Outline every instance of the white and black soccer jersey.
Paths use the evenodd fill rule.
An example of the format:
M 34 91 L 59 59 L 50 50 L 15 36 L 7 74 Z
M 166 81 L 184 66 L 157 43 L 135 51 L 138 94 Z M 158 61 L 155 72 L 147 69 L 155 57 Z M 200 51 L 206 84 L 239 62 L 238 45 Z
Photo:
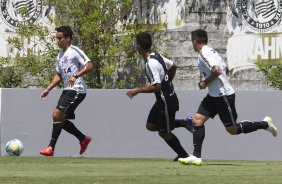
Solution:
M 149 57 L 147 59 L 146 66 L 145 64 L 146 69 L 145 70 L 148 77 L 150 81 L 151 85 L 153 85 L 157 83 L 161 83 L 163 80 L 165 76 L 165 72 L 162 65 L 161 65 L 159 61 L 152 57 L 150 56 L 156 56 L 156 54 L 155 53 L 151 53 Z M 168 70 L 172 67 L 173 63 L 173 61 L 169 60 L 169 59 L 162 56 L 163 59 L 167 69 Z
M 86 85 L 84 80 L 83 77 L 78 77 L 73 86 L 71 88 L 67 83 L 67 81 L 75 74 L 77 74 L 80 70 L 86 63 L 90 61 L 90 60 L 82 50 L 81 51 L 78 47 L 71 45 L 70 46 L 65 52 L 61 51 L 58 55 L 57 59 L 56 68 L 57 73 L 61 74 L 63 80 L 64 86 L 64 90 L 74 90 L 78 92 L 79 93 L 86 93 Z
M 228 80 L 228 78 L 226 74 L 226 65 L 224 61 L 220 56 L 214 49 L 209 47 L 207 45 L 203 46 L 201 52 L 199 53 L 198 60 L 198 66 L 200 71 L 203 75 L 205 79 L 209 77 L 211 75 L 211 71 L 212 67 L 217 66 L 221 68 L 222 72 L 220 76 L 216 79 L 208 84 L 208 90 L 209 90 L 208 94 L 213 97 L 217 97 L 225 95 L 230 95 L 235 93 L 234 89 L 233 88 L 230 84 Z
M 169 111 L 171 111 L 175 112 L 179 110 L 179 104 L 178 99 L 173 87 L 172 80 L 169 76 L 167 72 L 173 66 L 173 62 L 170 60 L 164 57 L 159 54 L 153 53 L 151 53 L 147 59 L 145 66 L 146 75 L 147 75 L 149 82 L 150 80 L 151 85 L 157 84 L 157 83 L 161 84 L 161 92 L 155 92 L 157 102 L 161 108 L 168 108 Z

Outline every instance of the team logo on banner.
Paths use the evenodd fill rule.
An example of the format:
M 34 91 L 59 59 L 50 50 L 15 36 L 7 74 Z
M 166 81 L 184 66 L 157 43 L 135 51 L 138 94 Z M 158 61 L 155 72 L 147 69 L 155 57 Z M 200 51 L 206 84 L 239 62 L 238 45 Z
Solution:
M 232 37 L 228 39 L 227 51 L 228 65 L 230 70 L 234 72 L 255 67 L 255 63 L 259 61 L 272 62 L 279 61 L 282 57 L 282 24 L 281 20 L 282 16 L 282 0 L 234 0 L 227 8 L 227 12 L 226 21 L 229 32 L 234 34 Z
M 19 26 L 20 24 L 29 25 L 34 23 L 41 17 L 42 13 L 42 1 L 40 0 L 0 0 L 1 2 L 1 9 L 0 13 L 1 17 L 5 23 L 7 25 L 11 28 L 13 29 Z
M 271 32 L 272 31 L 278 26 L 281 21 L 282 13 L 282 0 L 238 0 L 237 3 L 238 7 L 240 10 L 242 15 L 242 19 L 246 26 L 252 31 L 259 33 Z

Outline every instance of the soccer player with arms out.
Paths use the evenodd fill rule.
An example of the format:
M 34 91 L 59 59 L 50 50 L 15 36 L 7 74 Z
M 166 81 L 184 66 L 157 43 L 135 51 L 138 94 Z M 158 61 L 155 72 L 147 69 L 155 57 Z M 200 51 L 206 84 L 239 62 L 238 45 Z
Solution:
M 171 132 L 174 128 L 181 127 L 186 127 L 189 131 L 189 128 L 186 122 L 175 123 L 175 115 L 179 108 L 179 104 L 178 99 L 173 87 L 172 82 L 175 75 L 176 69 L 176 65 L 170 60 L 157 53 L 151 51 L 152 39 L 150 33 L 146 32 L 143 32 L 136 35 L 136 48 L 139 53 L 143 58 L 145 62 L 145 70 L 147 77 L 151 84 L 147 86 L 142 87 L 138 87 L 128 90 L 127 95 L 131 98 L 135 96 L 140 93 L 155 93 L 156 101 L 151 110 L 148 116 L 146 127 L 149 131 L 158 131 L 160 137 L 178 154 L 174 160 L 175 162 L 179 158 L 183 158 L 189 156 L 180 143 L 177 137 Z
M 77 47 L 71 44 L 73 32 L 69 26 L 61 26 L 55 29 L 58 46 L 62 49 L 59 53 L 57 57 L 56 68 L 56 74 L 51 82 L 46 89 L 43 90 L 40 95 L 42 100 L 46 98 L 46 97 L 53 88 L 62 81 L 64 88 L 57 105 L 53 112 L 52 119 L 53 117 L 53 126 L 51 138 L 49 145 L 47 147 L 40 151 L 40 154 L 46 156 L 53 156 L 56 144 L 62 130 L 63 129 L 69 133 L 74 135 L 78 139 L 80 143 L 80 154 L 84 153 L 87 147 L 91 140 L 91 137 L 85 135 L 79 131 L 76 127 L 69 119 L 75 119 L 74 111 L 83 100 L 86 96 L 86 85 L 84 80 L 82 76 L 88 72 L 93 71 L 93 65 L 90 60 L 85 54 L 84 52 Z
M 201 154 L 202 146 L 205 136 L 205 128 L 204 123 L 210 118 L 214 118 L 218 114 L 221 121 L 228 132 L 232 135 L 237 135 L 243 133 L 248 133 L 253 132 L 259 129 L 263 129 L 269 131 L 275 138 L 277 135 L 277 129 L 273 123 L 271 118 L 267 116 L 261 121 L 248 121 L 248 120 L 237 122 L 237 115 L 235 105 L 235 92 L 228 80 L 226 73 L 226 65 L 224 61 L 215 50 L 207 46 L 208 38 L 207 31 L 200 29 L 191 32 L 193 47 L 195 51 L 199 53 L 198 60 L 198 67 L 203 78 L 199 81 L 198 85 L 200 89 L 204 89 L 208 86 L 208 94 L 202 101 L 197 112 L 193 118 L 187 118 L 186 120 L 191 122 L 194 127 L 193 138 L 194 150 L 193 154 L 186 158 L 179 158 L 179 162 L 183 164 L 194 165 L 201 165 Z

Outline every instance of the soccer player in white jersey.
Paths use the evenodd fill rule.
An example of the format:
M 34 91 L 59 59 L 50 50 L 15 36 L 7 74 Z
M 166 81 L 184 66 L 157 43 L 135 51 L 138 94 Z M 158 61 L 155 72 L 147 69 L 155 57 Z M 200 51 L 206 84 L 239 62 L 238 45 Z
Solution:
M 137 87 L 128 91 L 127 94 L 131 98 L 140 93 L 155 93 L 156 99 L 155 103 L 151 109 L 147 119 L 146 128 L 150 131 L 158 131 L 159 135 L 178 155 L 172 160 L 176 161 L 180 158 L 186 157 L 189 155 L 185 150 L 180 143 L 178 139 L 171 131 L 176 128 L 180 127 L 184 127 L 189 130 L 186 126 L 187 121 L 183 123 L 179 122 L 180 123 L 175 122 L 175 115 L 179 108 L 179 104 L 178 99 L 173 87 L 172 81 L 175 75 L 176 70 L 177 66 L 170 60 L 157 53 L 151 51 L 152 39 L 150 33 L 146 32 L 142 32 L 136 35 L 136 41 L 137 43 L 136 48 L 139 53 L 143 58 L 145 62 L 145 70 L 147 77 L 151 84 L 147 86 L 141 87 Z
M 71 44 L 73 34 L 72 29 L 68 26 L 61 26 L 56 29 L 56 37 L 58 45 L 62 50 L 58 54 L 56 65 L 56 73 L 53 79 L 46 89 L 43 90 L 40 95 L 42 100 L 46 98 L 46 97 L 53 88 L 63 80 L 63 91 L 60 97 L 57 105 L 53 112 L 52 119 L 53 117 L 53 126 L 51 138 L 49 145 L 47 147 L 40 151 L 40 154 L 47 156 L 53 156 L 55 148 L 56 143 L 59 137 L 62 130 L 63 129 L 69 133 L 74 135 L 79 141 L 80 145 L 80 154 L 84 153 L 87 147 L 91 140 L 91 137 L 85 135 L 79 131 L 76 127 L 69 119 L 75 119 L 74 111 L 78 106 L 84 99 L 86 95 L 86 85 L 84 80 L 82 76 L 88 72 L 93 71 L 93 65 L 90 60 L 85 54 L 84 52 L 77 47 Z
M 263 129 L 269 131 L 275 138 L 277 135 L 277 129 L 273 123 L 271 118 L 267 116 L 261 121 L 248 121 L 248 120 L 237 122 L 237 115 L 235 105 L 235 93 L 227 78 L 226 71 L 226 65 L 224 61 L 214 49 L 207 46 L 208 39 L 207 32 L 201 29 L 192 31 L 191 36 L 194 50 L 199 53 L 198 60 L 198 67 L 203 78 L 201 78 L 198 84 L 200 89 L 204 89 L 208 86 L 208 93 L 201 103 L 195 116 L 191 119 L 187 118 L 187 121 L 191 121 L 194 127 L 193 138 L 194 150 L 193 154 L 185 158 L 179 158 L 179 162 L 183 164 L 197 165 L 201 165 L 202 162 L 201 157 L 202 144 L 205 137 L 205 128 L 204 123 L 210 118 L 214 118 L 218 114 L 222 122 L 226 129 L 231 135 L 235 135 L 243 133 L 248 133 L 253 132 L 259 129 Z

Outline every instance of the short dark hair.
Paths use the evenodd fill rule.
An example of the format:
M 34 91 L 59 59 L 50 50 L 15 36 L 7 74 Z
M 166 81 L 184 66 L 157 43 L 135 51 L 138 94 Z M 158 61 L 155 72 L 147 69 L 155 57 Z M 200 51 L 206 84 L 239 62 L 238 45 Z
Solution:
M 72 39 L 73 33 L 71 27 L 69 26 L 60 26 L 54 29 L 58 32 L 62 32 L 65 38 L 70 37 L 71 41 Z
M 142 33 L 138 33 L 136 37 L 136 40 L 137 44 L 141 46 L 145 51 L 149 51 L 151 49 L 152 43 L 152 38 L 150 33 L 148 32 L 140 32 Z
M 192 40 L 196 40 L 198 43 L 207 44 L 208 42 L 208 36 L 206 31 L 202 29 L 198 29 L 191 32 L 191 34 Z

